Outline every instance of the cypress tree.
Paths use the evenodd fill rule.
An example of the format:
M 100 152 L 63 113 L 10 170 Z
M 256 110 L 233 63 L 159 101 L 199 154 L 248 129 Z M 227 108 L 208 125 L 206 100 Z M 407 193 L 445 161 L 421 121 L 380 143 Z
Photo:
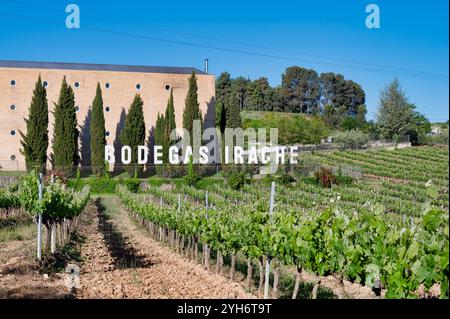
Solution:
M 126 146 L 130 146 L 131 150 L 131 162 L 127 169 L 130 175 L 137 177 L 138 173 L 137 159 L 137 150 L 138 146 L 144 145 L 145 141 L 145 125 L 143 111 L 143 101 L 139 94 L 136 94 L 126 116 L 125 123 L 124 127 L 121 133 L 120 137 L 122 144 Z
M 48 142 L 49 142 L 48 133 L 48 106 L 46 90 L 44 86 L 42 85 L 41 76 L 39 75 L 33 94 L 32 100 L 29 109 L 29 117 L 25 120 L 27 127 L 26 135 L 20 132 L 22 139 L 21 141 L 22 147 L 21 153 L 25 156 L 25 159 L 27 170 L 33 170 L 44 171 L 46 166 Z
M 77 120 L 75 106 L 75 101 L 73 89 L 67 84 L 66 77 L 64 77 L 62 83 L 58 103 L 55 103 L 54 118 L 53 149 L 53 165 L 54 169 L 60 170 L 66 174 L 72 174 L 75 166 L 78 165 L 79 160 L 78 147 L 78 137 L 79 133 L 77 127 Z
M 192 146 L 193 140 L 193 121 L 197 119 L 202 119 L 201 113 L 199 108 L 198 95 L 198 88 L 196 76 L 194 70 L 189 79 L 189 87 L 187 95 L 185 101 L 185 107 L 183 113 L 183 128 L 189 131 L 190 135 L 190 142 Z
M 171 141 L 170 137 L 172 130 L 176 129 L 175 114 L 174 105 L 173 90 L 171 89 L 170 95 L 165 113 L 164 119 L 164 123 L 163 146 L 163 157 L 164 163 L 167 163 L 169 158 L 169 147 L 175 144 L 177 141 Z
M 104 149 L 106 144 L 105 131 L 105 121 L 103 109 L 103 102 L 101 89 L 99 82 L 97 85 L 96 94 L 92 104 L 92 115 L 90 129 L 90 137 L 91 157 L 92 173 L 96 175 L 102 176 L 105 171 L 104 154 Z
M 163 146 L 163 164 L 164 162 L 164 139 L 165 141 L 164 134 L 165 122 L 164 115 L 162 115 L 158 113 L 157 119 L 155 125 L 155 145 L 159 146 Z M 163 166 L 159 165 L 155 167 L 157 172 L 160 176 L 162 173 L 162 167 Z
M 239 100 L 236 94 L 230 94 L 229 98 L 227 100 L 227 104 L 225 108 L 226 118 L 226 127 L 231 128 L 238 128 L 242 127 L 242 123 L 240 111 L 240 107 Z

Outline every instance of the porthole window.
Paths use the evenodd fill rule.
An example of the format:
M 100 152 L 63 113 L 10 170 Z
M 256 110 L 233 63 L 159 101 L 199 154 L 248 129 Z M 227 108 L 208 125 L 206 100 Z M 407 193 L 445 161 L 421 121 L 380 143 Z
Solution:
M 80 83 L 79 82 L 75 82 L 74 85 L 77 89 L 80 85 Z
M 141 84 L 136 84 L 136 89 L 139 90 L 141 89 Z
M 169 91 L 170 89 L 170 85 L 166 85 L 165 88 L 166 91 Z
M 79 110 L 79 106 L 75 106 L 75 111 L 78 112 Z
M 15 110 L 16 108 L 16 106 L 14 104 L 10 106 L 10 108 L 11 110 Z
M 13 136 L 17 135 L 16 134 L 15 130 L 11 130 L 10 134 Z
M 48 82 L 46 81 L 43 82 L 43 86 L 45 89 L 48 85 Z
M 105 134 L 108 138 L 110 136 L 110 132 L 108 131 L 106 131 Z
M 106 83 L 105 86 L 108 90 L 110 87 L 110 83 Z
M 10 82 L 12 86 L 15 86 L 16 85 L 16 81 L 15 80 L 11 80 L 11 82 Z
M 10 159 L 11 157 L 11 160 L 15 161 L 13 160 L 16 160 L 16 156 L 15 155 L 11 155 Z
M 109 112 L 110 111 L 110 107 L 108 106 L 106 106 L 105 109 L 106 112 Z

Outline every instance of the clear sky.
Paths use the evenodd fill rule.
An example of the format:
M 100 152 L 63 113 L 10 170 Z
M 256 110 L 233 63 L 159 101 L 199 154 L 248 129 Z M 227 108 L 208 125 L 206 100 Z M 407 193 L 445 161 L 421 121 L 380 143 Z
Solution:
M 287 66 L 296 65 L 315 69 L 318 73 L 325 72 L 342 73 L 345 77 L 360 83 L 366 93 L 369 119 L 375 116 L 380 90 L 395 77 L 399 79 L 411 102 L 432 121 L 446 121 L 449 117 L 449 89 L 448 85 L 449 51 L 449 0 L 414 1 L 410 0 L 389 0 L 253 1 L 182 1 L 148 0 L 136 1 L 76 0 L 72 1 L 12 0 L 2 2 L 0 8 L 0 59 L 145 65 L 191 66 L 203 69 L 203 58 L 210 59 L 210 72 L 218 75 L 224 71 L 230 72 L 233 77 L 241 75 L 254 79 L 265 75 L 273 86 L 281 83 L 281 74 Z M 65 7 L 71 3 L 77 4 L 81 12 L 81 29 L 67 29 Z M 380 29 L 368 29 L 365 24 L 366 16 L 365 7 L 372 2 L 380 6 Z

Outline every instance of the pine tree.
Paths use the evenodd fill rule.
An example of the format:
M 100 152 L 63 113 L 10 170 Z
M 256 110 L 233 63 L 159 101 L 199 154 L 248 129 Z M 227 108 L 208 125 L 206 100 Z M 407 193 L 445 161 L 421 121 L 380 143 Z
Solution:
M 226 118 L 226 127 L 229 128 L 240 128 L 242 127 L 242 123 L 240 111 L 240 107 L 239 100 L 236 94 L 231 94 L 229 98 L 227 100 L 227 104 L 225 108 Z
M 171 90 L 170 95 L 165 113 L 164 119 L 164 123 L 163 144 L 162 142 L 163 148 L 163 159 L 164 163 L 168 163 L 169 155 L 169 147 L 175 144 L 177 141 L 171 141 L 170 135 L 173 130 L 176 129 L 175 114 L 174 105 L 173 90 Z
M 386 87 L 381 93 L 377 116 L 378 123 L 381 134 L 386 138 L 391 138 L 395 136 L 403 136 L 411 131 L 414 118 L 413 105 L 409 103 L 409 102 L 397 79 L 396 79 Z
M 144 145 L 145 141 L 145 125 L 143 111 L 143 101 L 139 94 L 136 94 L 126 116 L 125 125 L 121 133 L 120 137 L 122 144 L 126 146 L 130 146 L 131 150 L 131 162 L 127 169 L 130 175 L 137 177 L 138 173 L 137 159 L 137 152 L 138 146 Z
M 194 70 L 189 79 L 189 87 L 187 95 L 185 101 L 185 108 L 183 112 L 183 128 L 189 131 L 190 135 L 190 142 L 192 146 L 193 140 L 193 121 L 197 119 L 201 120 L 202 118 L 201 113 L 199 108 L 198 95 L 197 91 L 198 91 L 197 81 L 196 76 Z
M 72 174 L 79 161 L 78 146 L 78 137 L 79 133 L 77 127 L 77 120 L 75 106 L 75 101 L 73 89 L 67 84 L 66 77 L 64 77 L 62 83 L 58 103 L 55 103 L 54 118 L 53 149 L 53 165 L 54 169 L 60 170 L 66 174 Z
M 27 170 L 36 170 L 41 171 L 45 170 L 47 158 L 47 151 L 49 139 L 48 134 L 48 105 L 45 87 L 42 85 L 41 76 L 39 75 L 33 94 L 32 100 L 29 109 L 29 117 L 25 120 L 27 127 L 26 135 L 20 132 L 22 139 L 21 143 L 23 148 L 21 152 L 25 157 L 25 159 Z
M 103 102 L 101 89 L 99 83 L 97 84 L 96 95 L 92 104 L 92 115 L 90 129 L 90 137 L 91 157 L 92 173 L 96 175 L 102 176 L 105 171 L 104 154 L 104 149 L 106 144 L 105 131 L 105 121 L 103 109 Z

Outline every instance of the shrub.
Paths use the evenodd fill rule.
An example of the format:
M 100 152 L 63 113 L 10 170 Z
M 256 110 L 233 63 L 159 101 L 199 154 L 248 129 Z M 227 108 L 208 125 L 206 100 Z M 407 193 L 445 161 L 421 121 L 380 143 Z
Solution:
M 223 180 L 221 179 L 208 178 L 204 178 L 197 182 L 197 188 L 202 189 L 208 189 L 212 186 L 214 185 L 218 185 L 222 186 L 223 184 Z
M 425 142 L 428 144 L 435 145 L 449 145 L 449 130 L 447 129 L 442 129 L 442 131 L 438 134 L 430 136 L 428 136 L 425 138 Z
M 188 166 L 188 176 L 187 174 L 184 178 L 184 180 L 187 185 L 192 187 L 196 187 L 201 178 L 195 173 L 194 169 L 193 160 L 192 156 L 190 156 L 190 160 Z
M 140 181 L 139 179 L 134 178 L 130 178 L 123 180 L 123 182 L 122 182 L 130 192 L 136 193 L 139 191 Z
M 105 177 L 99 178 L 73 179 L 68 181 L 68 187 L 73 188 L 78 191 L 82 190 L 84 186 L 89 185 L 91 193 L 95 193 L 99 194 L 106 193 L 110 194 L 115 193 L 115 188 L 118 183 L 116 180 Z
M 262 128 L 278 128 L 278 140 L 281 145 L 287 145 L 299 143 L 306 144 L 318 144 L 323 138 L 327 137 L 329 133 L 329 129 L 323 120 L 319 116 L 309 117 L 298 114 L 298 115 L 274 113 L 266 113 L 263 118 L 255 120 L 244 120 L 244 129 L 250 127 L 255 129 Z
M 355 149 L 363 147 L 369 140 L 368 134 L 366 134 L 358 130 L 352 130 L 350 131 L 344 132 L 340 132 L 334 136 L 334 141 L 338 144 L 341 149 Z
M 316 178 L 317 177 L 311 176 L 305 176 L 307 177 L 303 177 L 302 176 L 301 181 L 304 183 L 312 185 L 316 185 L 316 186 L 320 184 L 318 182 Z
M 201 179 L 197 174 L 193 173 L 192 174 L 190 173 L 184 177 L 184 181 L 188 186 L 195 187 L 197 186 L 197 184 L 200 180 Z
M 336 179 L 336 183 L 339 185 L 349 185 L 353 183 L 353 178 L 349 176 L 342 175 L 342 170 L 339 166 L 339 168 L 337 172 Z
M 232 172 L 234 173 L 230 173 L 227 179 L 227 184 L 228 182 L 229 187 L 235 190 L 240 190 L 245 185 L 246 181 L 246 177 L 244 173 L 236 172 Z
M 283 175 L 278 178 L 278 182 L 283 185 L 289 185 L 294 182 L 295 182 L 295 178 L 292 175 L 286 174 L 284 175 Z

